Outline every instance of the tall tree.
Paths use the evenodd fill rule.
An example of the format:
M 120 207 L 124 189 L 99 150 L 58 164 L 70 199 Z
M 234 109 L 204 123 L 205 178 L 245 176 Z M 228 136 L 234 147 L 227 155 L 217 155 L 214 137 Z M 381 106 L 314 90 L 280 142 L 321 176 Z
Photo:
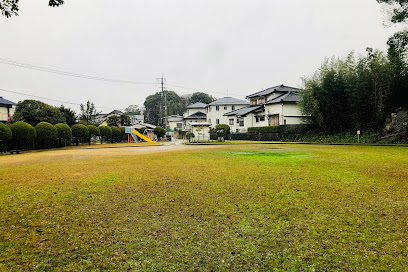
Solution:
M 391 20 L 393 23 L 397 23 L 406 21 L 408 18 L 408 0 L 377 0 L 377 2 L 381 3 L 385 3 L 390 5 L 392 15 Z
M 59 108 L 60 111 L 64 117 L 66 121 L 66 124 L 70 127 L 77 123 L 77 117 L 75 111 L 74 111 L 70 108 L 65 108 L 62 104 Z
M 7 17 L 16 16 L 18 15 L 19 7 L 19 0 L 0 0 L 0 9 L 2 13 L 3 16 Z M 56 7 L 63 4 L 64 2 L 64 0 L 49 0 L 48 3 L 48 5 L 52 7 Z
M 162 92 L 158 92 L 150 96 L 146 97 L 144 104 L 145 110 L 145 117 L 147 122 L 158 125 L 162 123 L 161 117 L 171 115 L 182 115 L 186 109 L 186 105 L 183 100 L 176 93 L 172 91 L 165 91 L 166 98 L 167 102 L 167 113 L 164 113 L 164 99 L 162 96 Z
M 141 114 L 141 110 L 140 110 L 139 106 L 135 105 L 130 105 L 125 109 L 125 113 L 128 114 L 140 115 Z
M 203 103 L 208 104 L 216 100 L 215 98 L 208 94 L 201 92 L 196 92 L 192 94 L 190 98 L 190 103 L 193 104 L 198 102 L 202 102 Z
M 83 123 L 87 125 L 91 124 L 92 125 L 97 125 L 96 123 L 96 119 L 99 113 L 100 112 L 97 112 L 96 108 L 93 102 L 91 102 L 88 100 L 85 107 L 81 102 L 80 107 L 81 114 L 80 112 L 79 120 Z
M 47 122 L 53 124 L 61 123 L 65 123 L 66 121 L 63 115 L 59 109 L 37 100 L 24 100 L 17 103 L 15 112 L 13 116 L 13 121 L 23 121 L 33 126 L 34 126 L 41 122 Z

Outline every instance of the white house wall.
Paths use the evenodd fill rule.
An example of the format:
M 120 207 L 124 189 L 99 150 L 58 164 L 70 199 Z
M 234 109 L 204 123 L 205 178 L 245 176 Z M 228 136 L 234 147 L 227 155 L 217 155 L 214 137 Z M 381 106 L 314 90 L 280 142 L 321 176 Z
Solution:
M 10 113 L 10 118 L 14 113 L 14 108 L 9 108 L 9 113 L 8 112 L 8 108 L 6 107 L 0 107 L 0 121 L 8 121 L 8 114 Z
M 211 123 L 211 127 L 215 127 L 217 125 L 216 120 L 219 119 L 219 124 L 225 124 L 229 125 L 228 120 L 231 118 L 228 116 L 223 116 L 224 114 L 232 111 L 232 105 L 219 105 L 219 111 L 216 110 L 216 105 L 212 105 L 207 107 L 207 123 Z M 248 105 L 233 105 L 235 106 L 234 110 L 236 110 L 244 107 Z M 226 109 L 223 108 L 226 107 Z

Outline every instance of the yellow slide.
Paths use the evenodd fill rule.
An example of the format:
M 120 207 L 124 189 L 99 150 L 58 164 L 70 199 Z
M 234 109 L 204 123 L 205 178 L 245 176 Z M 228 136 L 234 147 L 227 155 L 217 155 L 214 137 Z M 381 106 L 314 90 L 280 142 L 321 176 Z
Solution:
M 133 133 L 145 141 L 151 143 L 156 143 L 156 141 L 153 141 L 151 140 L 147 137 L 140 133 L 136 130 L 133 130 L 132 133 Z

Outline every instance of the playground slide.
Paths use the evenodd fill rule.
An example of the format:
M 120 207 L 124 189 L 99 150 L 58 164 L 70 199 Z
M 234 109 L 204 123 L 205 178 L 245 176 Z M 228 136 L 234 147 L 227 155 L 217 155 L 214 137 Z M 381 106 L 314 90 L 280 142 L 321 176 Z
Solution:
M 151 143 L 156 143 L 156 141 L 153 141 L 151 140 L 147 137 L 135 130 L 133 130 L 132 133 L 133 133 L 145 141 Z

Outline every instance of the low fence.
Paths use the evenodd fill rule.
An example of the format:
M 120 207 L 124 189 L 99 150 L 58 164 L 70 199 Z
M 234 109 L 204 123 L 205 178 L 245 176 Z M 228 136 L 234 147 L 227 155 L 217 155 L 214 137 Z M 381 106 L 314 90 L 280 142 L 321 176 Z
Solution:
M 227 140 L 243 140 L 262 141 L 280 141 L 281 139 L 280 134 L 278 133 L 232 133 L 234 134 L 230 134 L 227 136 Z

